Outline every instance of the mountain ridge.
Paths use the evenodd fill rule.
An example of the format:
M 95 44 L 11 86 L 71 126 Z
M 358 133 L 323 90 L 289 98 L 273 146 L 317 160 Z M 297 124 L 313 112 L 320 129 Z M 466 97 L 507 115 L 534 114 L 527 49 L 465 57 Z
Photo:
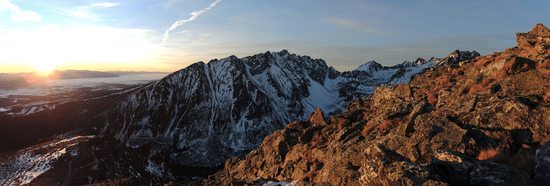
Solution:
M 358 70 L 351 72 L 340 72 L 328 66 L 324 60 L 291 54 L 286 49 L 279 52 L 268 52 L 240 58 L 234 56 L 212 60 L 207 63 L 199 62 L 171 74 L 161 80 L 150 84 L 129 95 L 125 102 L 117 103 L 114 110 L 103 118 L 119 118 L 112 121 L 106 119 L 107 123 L 124 123 L 118 126 L 101 127 L 105 135 L 113 135 L 120 142 L 131 148 L 137 149 L 149 143 L 173 146 L 178 150 L 170 150 L 170 161 L 187 166 L 218 166 L 227 158 L 243 153 L 257 146 L 264 136 L 284 127 L 286 123 L 296 119 L 304 119 L 317 108 L 322 108 L 328 113 L 337 113 L 342 111 L 348 101 L 370 94 L 376 86 L 383 84 L 393 85 L 409 81 L 410 77 L 428 68 L 435 66 L 437 62 L 432 61 L 421 64 L 406 63 L 390 67 L 381 67 L 387 71 L 376 74 Z M 164 153 L 150 151 L 150 156 Z M 391 76 L 386 75 L 388 70 L 392 72 Z M 374 78 L 381 73 L 384 77 Z M 355 78 L 361 73 L 363 77 Z M 193 105 L 191 109 L 185 105 Z

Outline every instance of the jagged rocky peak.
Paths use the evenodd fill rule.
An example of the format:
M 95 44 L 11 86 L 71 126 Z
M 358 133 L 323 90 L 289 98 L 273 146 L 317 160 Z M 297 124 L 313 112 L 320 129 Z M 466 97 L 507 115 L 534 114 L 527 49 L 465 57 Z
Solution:
M 297 62 L 308 63 L 312 63 L 323 66 L 327 66 L 324 60 L 320 59 L 313 59 L 309 56 L 302 55 L 298 55 L 291 53 L 288 50 L 284 49 L 282 51 L 276 52 L 267 51 L 264 53 L 246 57 L 242 58 L 248 60 L 253 59 L 257 59 L 261 61 L 268 62 L 280 62 L 285 63 L 292 62 L 296 62 L 296 58 L 297 59 L 301 60 Z
M 423 58 L 420 57 L 415 60 L 411 62 L 412 61 L 405 61 L 400 64 L 397 65 L 400 66 L 420 66 L 424 65 L 428 63 L 437 63 L 437 61 L 433 61 L 432 59 L 435 59 L 433 58 L 429 60 L 426 60 Z
M 308 121 L 315 125 L 326 125 L 326 121 L 324 117 L 324 115 L 321 109 L 319 108 L 318 108 L 309 116 Z
M 371 72 L 376 71 L 384 67 L 379 63 L 373 60 L 371 60 L 361 65 L 357 68 L 354 70 L 358 71 L 362 71 Z
M 542 42 L 545 40 L 542 38 L 546 38 L 550 37 L 550 29 L 541 23 L 537 23 L 532 29 L 532 30 L 526 33 L 516 33 L 518 42 L 519 47 L 520 46 L 524 46 L 524 44 L 533 44 L 538 42 Z M 530 39 L 534 39 L 529 42 L 525 42 L 525 41 Z
M 544 54 L 542 57 L 550 56 L 549 48 L 550 50 L 550 31 L 547 27 L 540 23 L 538 23 L 532 30 L 526 33 L 517 33 L 518 48 L 524 50 L 524 55 L 530 55 Z
M 313 59 L 308 56 L 302 56 L 291 53 L 285 49 L 279 52 L 270 52 L 268 51 L 264 53 L 242 58 L 250 68 L 250 72 L 254 75 L 259 74 L 270 68 L 274 65 L 287 70 L 300 73 L 302 72 L 307 74 L 314 80 L 324 85 L 324 79 L 327 75 L 331 80 L 338 76 L 338 72 L 332 67 L 328 67 L 325 61 L 321 59 Z
M 346 100 L 360 98 L 373 92 L 375 87 L 379 85 L 395 85 L 409 82 L 413 76 L 437 65 L 437 61 L 429 60 L 428 62 L 420 58 L 413 62 L 406 61 L 402 63 L 391 66 L 383 66 L 375 61 L 370 61 L 360 66 L 356 69 L 352 71 L 344 72 L 343 76 L 351 80 L 349 81 L 341 87 L 341 93 L 349 95 Z M 357 89 L 364 91 L 363 94 L 349 94 L 350 90 L 359 90 Z M 357 80 L 361 83 L 356 83 Z
M 481 56 L 477 51 L 466 51 L 456 50 L 452 52 L 446 57 L 442 58 L 431 57 L 429 61 L 435 62 L 438 66 L 450 64 L 452 65 L 456 65 L 460 62 L 471 60 Z
M 473 59 L 480 56 L 480 55 L 478 52 L 474 51 L 465 51 L 455 50 L 454 52 L 450 53 L 446 59 L 447 59 L 446 62 L 453 63 L 455 63 L 467 60 Z
M 282 55 L 288 55 L 289 53 L 290 52 L 286 49 L 284 49 L 280 51 L 279 54 Z
M 429 62 L 424 59 L 419 57 L 420 58 L 418 58 L 415 60 L 415 64 L 426 64 L 424 63 Z
M 223 62 L 234 62 L 242 60 L 243 61 L 250 61 L 254 63 L 269 64 L 278 64 L 278 65 L 286 63 L 296 63 L 307 64 L 318 65 L 322 67 L 326 67 L 327 66 L 325 61 L 321 59 L 313 59 L 309 56 L 298 55 L 291 53 L 288 50 L 284 49 L 278 52 L 267 51 L 263 53 L 258 54 L 241 58 L 234 55 L 229 56 L 225 58 L 219 59 L 221 60 L 216 59 L 212 59 L 209 63 L 222 61 Z

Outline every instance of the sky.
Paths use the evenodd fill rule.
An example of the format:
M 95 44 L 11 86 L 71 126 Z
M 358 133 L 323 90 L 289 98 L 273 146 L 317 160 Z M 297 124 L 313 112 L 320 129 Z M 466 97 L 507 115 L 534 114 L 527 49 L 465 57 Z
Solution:
M 515 46 L 515 32 L 527 32 L 538 22 L 550 25 L 550 0 L 495 0 L 491 1 L 469 0 L 419 0 L 415 1 L 401 0 L 218 0 L 49 0 L 0 0 L 0 72 L 20 72 L 59 69 L 79 69 L 109 71 L 175 71 L 196 62 L 235 55 L 241 57 L 265 52 L 287 49 L 292 53 L 324 59 L 329 65 L 341 70 L 350 70 L 367 61 L 375 60 L 384 65 L 391 65 L 422 57 L 443 57 L 454 50 L 476 50 L 483 55 Z

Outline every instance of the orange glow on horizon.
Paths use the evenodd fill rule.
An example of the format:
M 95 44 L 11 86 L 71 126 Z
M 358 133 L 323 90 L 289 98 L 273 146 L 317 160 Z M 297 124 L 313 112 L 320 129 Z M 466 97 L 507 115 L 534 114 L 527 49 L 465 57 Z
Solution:
M 132 63 L 121 63 L 113 62 L 111 63 L 66 63 L 50 65 L 29 63 L 27 64 L 0 64 L 0 73 L 43 73 L 57 70 L 61 71 L 66 70 L 80 70 L 103 71 L 138 71 L 161 72 L 173 72 L 186 67 L 186 64 L 182 64 L 181 66 L 176 66 L 168 64 L 158 63 L 142 63 L 138 62 Z

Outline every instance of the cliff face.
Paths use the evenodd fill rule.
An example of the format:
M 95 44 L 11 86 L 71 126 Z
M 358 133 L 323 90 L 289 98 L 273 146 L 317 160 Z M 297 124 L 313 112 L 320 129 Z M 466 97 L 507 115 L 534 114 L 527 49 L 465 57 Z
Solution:
M 209 178 L 204 184 L 261 183 L 268 181 L 286 181 L 301 184 L 360 185 L 449 185 L 532 185 L 550 180 L 550 57 L 550 30 L 539 23 L 531 32 L 518 34 L 518 46 L 490 55 L 468 60 L 450 60 L 417 76 L 409 84 L 377 88 L 373 95 L 350 103 L 345 114 L 325 117 L 321 110 L 314 112 L 307 121 L 292 122 L 284 128 L 265 138 L 261 146 L 244 156 L 226 161 L 225 168 Z

